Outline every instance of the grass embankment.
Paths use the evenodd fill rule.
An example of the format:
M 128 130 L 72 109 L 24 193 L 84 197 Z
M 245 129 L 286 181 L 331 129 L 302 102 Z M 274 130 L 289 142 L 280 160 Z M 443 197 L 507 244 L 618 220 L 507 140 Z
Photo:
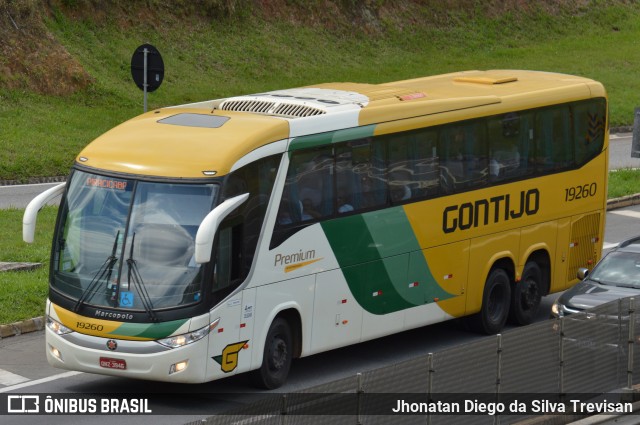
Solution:
M 640 193 L 640 170 L 625 169 L 621 169 L 614 172 L 609 172 L 608 191 L 608 198 L 611 199 Z
M 81 147 L 111 127 L 142 112 L 142 92 L 135 87 L 130 76 L 130 57 L 136 46 L 146 41 L 157 46 L 163 56 L 166 70 L 164 84 L 149 96 L 149 108 L 328 81 L 383 82 L 468 69 L 515 68 L 555 71 L 586 76 L 603 82 L 610 93 L 611 126 L 630 125 L 640 86 L 640 49 L 636 48 L 640 33 L 640 7 L 620 1 L 584 3 L 555 0 L 525 4 L 521 2 L 419 2 L 363 2 L 369 9 L 357 9 L 356 2 L 340 1 L 283 2 L 270 10 L 253 2 L 206 1 L 211 13 L 203 18 L 185 4 L 166 4 L 161 0 L 153 2 L 155 11 L 140 10 L 140 3 L 115 1 L 108 9 L 88 0 L 49 2 L 42 13 L 45 31 L 69 53 L 78 75 L 63 83 L 69 95 L 40 94 L 56 84 L 47 80 L 46 55 L 28 58 L 34 65 L 34 75 L 0 76 L 0 180 L 26 180 L 31 177 L 65 175 Z M 32 17 L 23 24 L 18 13 L 14 18 L 18 35 L 35 25 Z M 0 67 L 11 67 L 0 58 Z M 7 21 L 9 31 L 14 23 Z
M 0 211 L 0 262 L 38 262 L 43 263 L 43 267 L 29 272 L 0 272 L 0 325 L 43 315 L 44 311 L 44 301 L 47 297 L 48 287 L 47 279 L 53 229 L 57 211 L 56 207 L 45 207 L 39 213 L 34 244 L 27 244 L 22 241 L 22 218 L 24 211 L 15 209 Z
M 383 1 L 368 2 L 334 1 L 274 1 L 258 10 L 260 2 L 205 0 L 192 7 L 191 2 L 139 2 L 114 1 L 109 4 L 87 0 L 40 2 L 0 0 L 1 9 L 7 12 L 0 23 L 0 53 L 0 180 L 27 180 L 33 177 L 66 175 L 76 155 L 89 141 L 117 124 L 142 112 L 142 94 L 131 81 L 129 64 L 132 51 L 145 41 L 157 46 L 163 56 L 166 70 L 164 84 L 149 96 L 149 108 L 330 81 L 378 83 L 462 70 L 502 68 L 546 70 L 588 76 L 604 83 L 610 95 L 611 126 L 631 125 L 640 87 L 640 52 L 640 9 L 633 3 L 547 0 L 542 2 L 496 1 Z M 0 261 L 44 262 L 44 267 L 32 273 L 0 273 L 0 324 L 44 314 L 50 244 L 56 209 L 46 207 L 40 214 L 35 245 L 26 245 L 20 240 L 22 211 L 0 211 Z M 610 196 L 619 196 L 617 179 L 638 174 L 624 172 L 611 177 Z M 42 40 L 59 45 L 54 56 L 37 44 Z M 62 59 L 71 73 L 59 77 Z M 636 193 L 632 179 L 625 193 Z

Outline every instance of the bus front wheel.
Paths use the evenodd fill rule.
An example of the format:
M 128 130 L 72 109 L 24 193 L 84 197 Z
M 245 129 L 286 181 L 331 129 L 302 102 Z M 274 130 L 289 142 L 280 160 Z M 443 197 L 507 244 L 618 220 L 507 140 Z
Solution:
M 252 379 L 255 385 L 261 388 L 270 389 L 274 389 L 283 385 L 288 375 L 292 360 L 293 348 L 291 329 L 287 321 L 281 317 L 275 319 L 272 323 L 267 334 L 263 355 L 263 359 L 261 367 L 253 372 Z
M 513 289 L 510 313 L 510 321 L 516 324 L 523 325 L 527 325 L 533 322 L 541 302 L 542 272 L 540 268 L 536 262 L 530 261 L 525 264 L 520 282 L 516 283 Z
M 511 288 L 509 276 L 505 270 L 499 268 L 495 268 L 490 272 L 485 284 L 483 295 L 482 306 L 480 312 L 470 317 L 468 321 L 473 330 L 483 333 L 490 334 L 495 334 L 501 331 L 508 317 L 511 298 Z

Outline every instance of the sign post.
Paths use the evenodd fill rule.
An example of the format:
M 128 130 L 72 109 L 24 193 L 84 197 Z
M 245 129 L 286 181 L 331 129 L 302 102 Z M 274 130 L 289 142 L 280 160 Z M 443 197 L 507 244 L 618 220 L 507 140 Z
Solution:
M 636 107 L 634 111 L 634 121 L 632 137 L 631 153 L 631 157 L 640 158 L 640 107 Z
M 158 50 L 153 46 L 149 44 L 144 44 L 135 49 L 131 59 L 131 71 L 132 77 L 137 86 L 144 92 L 144 100 L 143 104 L 144 112 L 147 112 L 147 94 L 156 90 L 162 83 L 164 76 L 164 64 L 161 56 Z

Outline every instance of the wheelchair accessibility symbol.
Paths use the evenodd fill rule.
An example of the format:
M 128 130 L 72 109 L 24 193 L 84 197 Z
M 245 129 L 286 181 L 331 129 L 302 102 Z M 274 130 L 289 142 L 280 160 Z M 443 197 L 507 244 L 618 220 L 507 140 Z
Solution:
M 128 291 L 127 291 L 120 292 L 119 306 L 122 307 L 133 307 L 134 301 L 134 296 L 133 292 Z

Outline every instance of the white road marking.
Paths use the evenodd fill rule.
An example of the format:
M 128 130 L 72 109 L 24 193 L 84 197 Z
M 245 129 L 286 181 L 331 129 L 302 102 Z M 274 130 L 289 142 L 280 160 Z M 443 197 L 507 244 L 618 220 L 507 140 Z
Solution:
M 603 250 L 610 249 L 614 248 L 614 247 L 618 246 L 618 243 L 610 243 L 604 242 L 603 245 Z
M 48 186 L 53 186 L 63 182 L 50 182 L 48 183 L 44 183 L 24 184 L 18 184 L 14 185 L 0 186 L 0 189 L 5 189 L 9 190 L 13 188 L 23 188 L 28 187 L 26 188 L 32 187 L 45 186 L 50 185 Z
M 71 377 L 82 373 L 84 372 L 73 371 L 63 373 L 40 379 L 22 383 L 4 388 L 0 389 L 0 393 L 3 393 L 15 390 L 48 382 L 56 380 Z
M 640 212 L 636 211 L 628 210 L 615 210 L 613 211 L 609 211 L 608 213 L 624 216 L 634 218 L 640 218 Z
M 5 385 L 12 385 L 19 384 L 24 382 L 29 381 L 29 378 L 24 377 L 2 369 L 0 369 L 0 384 Z

